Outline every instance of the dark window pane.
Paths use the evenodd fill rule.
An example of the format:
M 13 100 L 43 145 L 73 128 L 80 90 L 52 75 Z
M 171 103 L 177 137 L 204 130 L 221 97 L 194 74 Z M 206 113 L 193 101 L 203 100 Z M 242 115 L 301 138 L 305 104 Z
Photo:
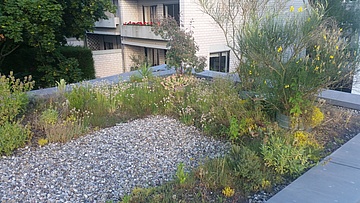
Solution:
M 210 60 L 209 69 L 213 71 L 224 72 L 229 72 L 229 52 L 220 52 L 218 53 L 212 53 L 210 56 Z

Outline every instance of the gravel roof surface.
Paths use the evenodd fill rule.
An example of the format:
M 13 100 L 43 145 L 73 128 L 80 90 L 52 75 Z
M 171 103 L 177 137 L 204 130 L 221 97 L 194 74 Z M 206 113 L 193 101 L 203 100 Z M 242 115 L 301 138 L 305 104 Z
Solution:
M 0 202 L 104 202 L 108 200 L 120 200 L 121 196 L 129 192 L 136 186 L 143 187 L 157 185 L 173 178 L 179 163 L 183 162 L 186 167 L 195 167 L 206 159 L 222 155 L 229 151 L 230 144 L 207 137 L 203 135 L 193 127 L 185 126 L 174 119 L 162 116 L 152 116 L 147 118 L 119 124 L 115 126 L 101 130 L 64 144 L 51 144 L 37 149 L 25 148 L 20 150 L 16 155 L 0 158 Z

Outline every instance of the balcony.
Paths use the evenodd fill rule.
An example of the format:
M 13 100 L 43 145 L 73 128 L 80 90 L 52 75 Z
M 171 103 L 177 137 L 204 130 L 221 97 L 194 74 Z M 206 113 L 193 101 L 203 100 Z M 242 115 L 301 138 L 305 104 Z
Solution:
M 95 27 L 98 28 L 116 28 L 120 21 L 119 22 L 119 17 L 110 17 L 107 19 L 102 19 L 96 22 L 95 23 Z
M 163 40 L 160 36 L 156 36 L 151 30 L 151 26 L 147 26 L 131 25 L 122 25 L 121 28 L 121 34 L 123 37 L 136 38 L 148 39 L 157 40 Z

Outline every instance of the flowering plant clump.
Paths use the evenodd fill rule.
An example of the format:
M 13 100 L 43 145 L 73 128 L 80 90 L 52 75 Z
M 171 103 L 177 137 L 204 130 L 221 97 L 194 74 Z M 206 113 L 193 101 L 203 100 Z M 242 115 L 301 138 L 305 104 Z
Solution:
M 316 95 L 321 89 L 326 88 L 352 76 L 355 66 L 356 68 L 357 58 L 353 51 L 349 49 L 347 41 L 342 39 L 342 30 L 337 27 L 337 23 L 332 20 L 324 18 L 324 9 L 320 7 L 316 8 L 306 8 L 301 7 L 297 8 L 291 6 L 289 10 L 283 14 L 270 14 L 260 19 L 256 17 L 248 23 L 242 35 L 238 37 L 238 44 L 246 59 L 245 65 L 239 67 L 239 74 L 243 83 L 243 86 L 249 90 L 259 92 L 272 109 L 284 114 L 295 118 L 303 116 L 306 112 L 311 107 Z
M 144 26 L 152 26 L 153 24 L 153 22 L 144 22 L 140 21 L 136 22 L 128 21 L 130 22 L 124 22 L 123 25 L 129 25 Z
M 223 195 L 226 197 L 232 197 L 233 196 L 235 192 L 234 189 L 233 189 L 229 187 L 225 187 L 222 191 Z

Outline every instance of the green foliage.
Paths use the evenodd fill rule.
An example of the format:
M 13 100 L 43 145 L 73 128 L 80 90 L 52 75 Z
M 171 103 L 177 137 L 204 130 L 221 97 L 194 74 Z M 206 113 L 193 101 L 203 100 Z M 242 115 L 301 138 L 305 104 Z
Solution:
M 240 137 L 239 136 L 240 129 L 238 121 L 235 117 L 231 117 L 230 122 L 229 132 L 229 136 L 230 140 L 236 140 Z
M 62 24 L 62 6 L 51 1 L 45 0 L 27 0 L 15 1 L 11 0 L 9 1 L 4 1 L 0 6 L 0 22 L 2 22 L 0 29 L 0 34 L 4 37 L 0 42 L 0 61 L 18 47 L 22 43 L 35 47 L 41 47 L 47 50 L 54 50 L 56 42 L 56 32 L 58 31 L 58 27 Z
M 61 94 L 65 93 L 66 87 L 66 81 L 64 79 L 60 79 L 60 81 L 56 81 L 56 85 L 58 89 L 58 92 Z
M 16 121 L 16 117 L 20 114 L 23 113 L 28 102 L 28 98 L 26 92 L 27 91 L 31 90 L 34 84 L 31 80 L 31 77 L 25 77 L 23 81 L 14 77 L 12 71 L 8 77 L 0 74 L 0 125 L 1 125 L 7 122 L 11 123 Z
M 239 73 L 243 87 L 249 90 L 259 92 L 266 102 L 270 103 L 272 109 L 277 110 L 286 115 L 290 115 L 299 116 L 304 113 L 309 104 L 315 99 L 315 95 L 322 89 L 342 80 L 352 74 L 357 62 L 347 48 L 347 44 L 341 38 L 341 31 L 332 20 L 323 18 L 324 9 L 300 8 L 296 11 L 292 8 L 284 14 L 271 13 L 263 18 L 259 18 L 255 17 L 248 22 L 242 35 L 238 37 L 238 44 L 247 60 L 245 65 L 239 67 Z M 287 16 L 285 19 L 283 15 Z
M 37 67 L 37 71 L 40 72 L 41 76 L 38 86 L 44 85 L 46 87 L 52 87 L 56 85 L 56 81 L 63 79 L 69 83 L 73 83 L 78 82 L 82 79 L 82 72 L 79 68 L 78 62 L 76 58 L 67 58 L 58 51 L 60 50 L 56 50 L 46 54 L 39 52 L 37 59 L 39 66 Z
M 247 147 L 243 146 L 236 146 L 234 145 L 228 157 L 227 156 L 227 161 L 234 174 L 239 182 L 240 188 L 247 193 L 254 191 L 257 191 L 261 189 L 266 189 L 266 186 L 270 186 L 263 183 L 267 181 L 270 172 L 265 169 L 262 159 L 252 150 Z
M 30 128 L 25 126 L 25 127 L 20 124 L 20 119 L 18 119 L 18 116 L 23 113 L 28 102 L 28 98 L 26 92 L 32 89 L 34 83 L 31 81 L 31 77 L 27 78 L 27 77 L 22 81 L 15 79 L 12 73 L 7 77 L 0 74 L 0 154 L 4 154 L 8 155 L 15 149 L 22 146 L 30 139 L 31 133 Z
M 81 80 L 85 80 L 94 79 L 95 77 L 95 72 L 94 61 L 93 59 L 91 50 L 87 48 L 78 46 L 62 46 L 56 49 L 61 53 L 61 54 L 67 58 L 73 58 L 77 59 L 79 69 L 81 70 L 82 75 Z
M 57 110 L 52 108 L 49 108 L 47 109 L 41 113 L 40 118 L 40 123 L 42 123 L 44 125 L 53 125 L 57 123 L 58 122 L 59 114 Z
M 197 57 L 196 53 L 199 49 L 197 45 L 196 45 L 192 36 L 193 32 L 191 31 L 186 31 L 179 26 L 174 18 L 165 18 L 153 25 L 152 30 L 155 34 L 160 36 L 164 39 L 168 40 L 167 47 L 171 47 L 166 53 L 166 61 L 168 66 L 173 67 L 180 73 L 191 73 L 193 67 L 197 71 L 202 71 L 206 64 L 206 59 L 203 57 Z
M 133 82 L 140 82 L 144 80 L 152 79 L 153 76 L 152 71 L 152 70 L 149 65 L 145 62 L 146 63 L 141 64 L 139 68 L 138 66 L 137 72 L 138 70 L 138 74 L 135 74 L 130 77 L 130 81 Z
M 322 147 L 307 133 L 299 131 L 292 134 L 283 134 L 279 133 L 272 136 L 262 145 L 261 150 L 262 155 L 265 162 L 265 165 L 271 168 L 280 175 L 285 176 L 295 177 L 299 175 L 306 169 L 313 165 L 319 158 L 317 154 Z
M 0 64 L 0 70 L 6 73 L 12 71 L 18 78 L 31 73 L 36 83 L 36 88 L 52 87 L 56 85 L 56 81 L 59 81 L 64 78 L 68 83 L 75 83 L 87 79 L 91 79 L 95 77 L 95 73 L 92 55 L 90 50 L 78 47 L 60 47 L 51 52 L 44 52 L 36 48 L 32 48 L 24 46 L 16 50 L 10 55 L 6 57 L 2 64 Z
M 0 63 L 4 57 L 8 55 L 22 44 L 40 48 L 49 51 L 53 51 L 55 46 L 65 42 L 65 37 L 82 37 L 85 33 L 93 28 L 95 22 L 106 17 L 104 11 L 110 10 L 112 12 L 116 11 L 111 2 L 106 0 L 75 1 L 63 0 L 52 1 L 48 0 L 22 0 L 18 1 L 11 0 L 0 3 L 0 22 L 2 22 L 0 29 Z
M 183 163 L 179 163 L 177 167 L 176 176 L 177 181 L 179 181 L 180 185 L 184 184 L 188 177 L 188 175 L 184 170 L 184 165 Z
M 94 95 L 93 94 L 91 91 L 90 86 L 83 84 L 84 85 L 75 86 L 71 89 L 73 90 L 65 94 L 65 96 L 69 102 L 70 106 L 68 107 L 71 109 L 90 110 L 92 106 L 89 105 L 93 100 Z
M 149 81 L 145 81 L 140 83 L 124 84 L 120 84 L 124 90 L 124 91 L 117 95 L 116 98 L 117 101 L 120 101 L 119 107 L 119 111 L 124 114 L 131 115 L 135 117 L 141 117 L 152 114 L 156 114 L 160 113 L 165 109 L 161 108 L 166 105 L 164 99 L 168 93 L 162 86 L 160 83 L 161 80 L 156 79 Z
M 64 112 L 63 115 L 59 115 L 58 111 L 52 108 L 48 108 L 42 112 L 39 121 L 40 128 L 44 130 L 46 135 L 46 140 L 49 142 L 66 142 L 72 139 L 80 136 L 87 132 L 88 132 L 90 124 L 89 123 L 90 113 L 87 111 L 82 112 L 79 110 L 75 110 L 73 109 L 68 112 Z
M 228 137 L 235 142 L 241 142 L 243 138 L 256 137 L 261 134 L 262 129 L 258 124 L 262 123 L 263 117 L 261 110 L 262 106 L 259 102 L 250 100 L 244 100 L 239 97 L 238 89 L 232 81 L 218 78 L 211 82 L 188 78 L 181 76 L 173 76 L 165 79 L 163 83 L 166 89 L 170 90 L 169 94 L 169 107 L 171 110 L 170 114 L 176 115 L 181 120 L 188 124 L 194 125 L 200 128 L 206 133 L 213 135 L 224 136 Z
M 26 142 L 30 140 L 31 134 L 30 128 L 26 126 L 25 127 L 21 125 L 21 124 L 17 122 L 13 122 L 5 121 L 0 127 L 0 154 L 10 155 L 13 150 L 18 148 L 24 146 Z

